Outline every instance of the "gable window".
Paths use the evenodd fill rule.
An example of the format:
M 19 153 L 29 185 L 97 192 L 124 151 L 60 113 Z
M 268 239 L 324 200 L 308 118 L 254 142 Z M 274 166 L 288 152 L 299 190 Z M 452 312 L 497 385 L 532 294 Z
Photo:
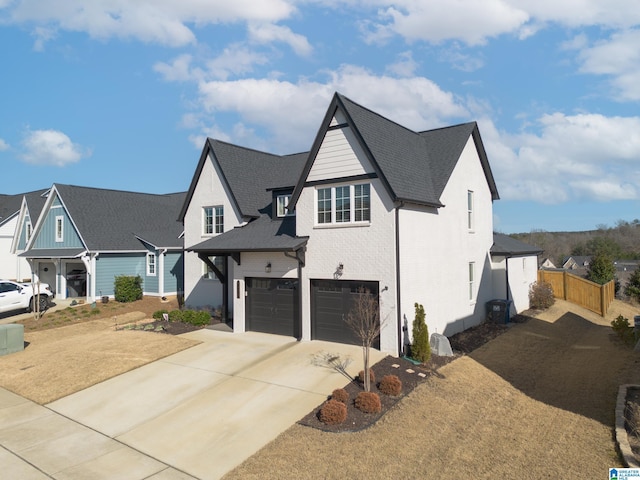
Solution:
M 467 208 L 468 212 L 467 216 L 468 224 L 468 230 L 473 230 L 474 228 L 474 198 L 473 191 L 468 190 L 467 195 Z
M 468 267 L 469 289 L 469 300 L 472 301 L 474 300 L 475 282 L 475 262 L 469 262 Z
M 55 219 L 55 241 L 58 242 L 63 242 L 64 236 L 64 217 L 62 216 L 56 216 Z
M 224 221 L 223 206 L 216 206 L 214 207 L 204 207 L 203 212 L 203 233 L 206 235 L 223 233 L 224 229 Z
M 287 216 L 294 215 L 294 212 L 287 211 L 287 207 L 289 203 L 291 197 L 290 193 L 286 195 L 277 195 L 277 217 L 283 217 Z
M 370 221 L 370 184 L 358 184 L 356 185 L 348 185 L 320 188 L 316 190 L 317 200 L 316 204 L 317 216 L 317 224 L 332 224 L 361 223 Z
M 29 220 L 26 224 L 26 242 L 27 240 L 28 242 L 31 237 L 33 229 L 32 230 L 32 225 L 30 221 Z
M 156 257 L 155 253 L 148 253 L 147 256 L 147 275 L 150 276 L 155 276 L 156 274 Z

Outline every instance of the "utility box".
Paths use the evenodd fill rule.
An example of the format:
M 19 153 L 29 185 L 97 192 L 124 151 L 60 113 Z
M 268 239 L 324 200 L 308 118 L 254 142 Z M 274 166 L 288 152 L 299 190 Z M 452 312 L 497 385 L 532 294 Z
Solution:
M 0 356 L 18 352 L 24 350 L 24 325 L 20 324 L 4 324 L 0 326 Z
M 510 318 L 510 313 L 511 301 L 502 299 L 495 299 L 487 302 L 487 313 L 488 321 L 492 323 L 505 324 L 509 322 Z

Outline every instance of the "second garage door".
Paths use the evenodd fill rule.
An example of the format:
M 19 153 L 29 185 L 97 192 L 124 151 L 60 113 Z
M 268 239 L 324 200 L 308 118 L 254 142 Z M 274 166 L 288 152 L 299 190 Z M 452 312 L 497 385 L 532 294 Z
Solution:
M 377 296 L 379 287 L 378 282 L 362 281 L 318 280 L 311 280 L 312 339 L 360 345 L 361 341 L 354 333 L 345 321 L 353 306 L 354 300 L 360 289 L 365 289 Z M 379 349 L 379 337 L 373 346 Z

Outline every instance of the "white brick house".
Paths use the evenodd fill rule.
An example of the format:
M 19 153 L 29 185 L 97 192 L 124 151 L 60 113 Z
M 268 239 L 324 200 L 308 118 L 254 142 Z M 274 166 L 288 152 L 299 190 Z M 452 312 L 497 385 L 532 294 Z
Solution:
M 493 243 L 492 202 L 499 197 L 476 122 L 422 132 L 413 132 L 357 104 L 340 94 L 334 95 L 310 152 L 286 156 L 273 155 L 207 139 L 181 213 L 185 228 L 185 303 L 192 306 L 223 304 L 236 332 L 251 330 L 294 336 L 303 340 L 355 341 L 343 320 L 359 287 L 378 293 L 384 325 L 380 337 L 380 350 L 399 355 L 405 340 L 404 325 L 410 333 L 416 301 L 424 306 L 430 331 L 451 335 L 485 320 L 487 301 L 495 298 L 491 251 Z

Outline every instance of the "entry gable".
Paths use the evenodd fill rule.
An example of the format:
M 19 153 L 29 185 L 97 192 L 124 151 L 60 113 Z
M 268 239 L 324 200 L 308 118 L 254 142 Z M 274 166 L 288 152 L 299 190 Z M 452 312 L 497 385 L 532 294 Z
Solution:
M 55 184 L 53 186 L 36 224 L 33 229 L 32 235 L 26 246 L 26 250 L 39 249 L 70 248 L 87 248 L 76 225 L 63 202 Z

